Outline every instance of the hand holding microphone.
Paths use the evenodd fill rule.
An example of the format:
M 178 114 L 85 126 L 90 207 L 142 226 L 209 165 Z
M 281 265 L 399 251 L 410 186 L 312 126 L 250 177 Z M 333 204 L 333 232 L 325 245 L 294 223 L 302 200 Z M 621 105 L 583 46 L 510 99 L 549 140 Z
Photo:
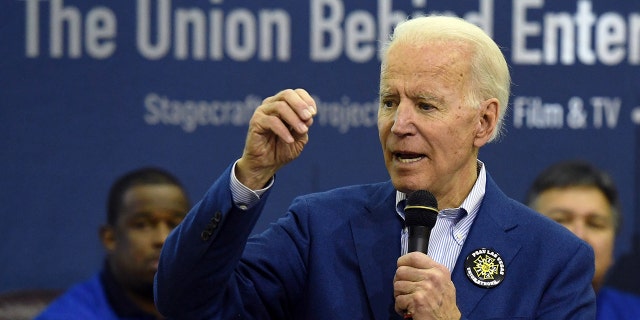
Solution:
M 408 231 L 408 253 L 398 259 L 398 267 L 394 280 L 395 310 L 407 319 L 432 319 L 437 314 L 460 318 L 460 313 L 456 305 L 455 288 L 451 279 L 449 271 L 446 267 L 427 256 L 431 230 L 435 225 L 438 213 L 437 199 L 429 192 L 425 190 L 419 190 L 409 194 L 406 201 L 405 212 L 405 221 Z M 411 252 L 420 252 L 424 254 L 416 254 Z

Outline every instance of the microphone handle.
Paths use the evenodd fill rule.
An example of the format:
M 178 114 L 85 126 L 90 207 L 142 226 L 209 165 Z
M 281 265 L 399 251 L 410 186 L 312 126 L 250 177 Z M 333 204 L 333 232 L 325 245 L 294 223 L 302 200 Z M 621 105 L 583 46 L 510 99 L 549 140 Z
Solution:
M 408 252 L 413 252 L 418 251 L 427 254 L 428 250 L 428 246 L 431 229 L 425 226 L 417 225 L 408 227 Z M 403 316 L 403 320 L 413 320 L 411 313 L 405 312 Z
M 418 251 L 427 254 L 428 250 L 428 246 L 431 229 L 425 226 L 415 225 L 417 226 L 408 226 L 408 252 L 413 252 Z

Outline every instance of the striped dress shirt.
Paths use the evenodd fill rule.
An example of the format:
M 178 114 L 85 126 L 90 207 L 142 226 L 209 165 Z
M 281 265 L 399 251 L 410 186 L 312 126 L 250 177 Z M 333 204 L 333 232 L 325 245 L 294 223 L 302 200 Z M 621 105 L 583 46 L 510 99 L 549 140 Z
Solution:
M 435 225 L 432 230 L 429 240 L 428 249 L 428 255 L 435 261 L 446 266 L 451 272 L 459 255 L 470 228 L 476 216 L 485 193 L 486 179 L 486 172 L 483 163 L 478 160 L 478 177 L 470 193 L 458 208 L 446 208 L 439 211 Z M 404 221 L 404 203 L 406 200 L 406 194 L 398 191 L 396 194 L 396 209 L 397 213 Z M 408 249 L 408 231 L 405 226 L 401 232 L 401 251 L 403 255 L 407 253 Z

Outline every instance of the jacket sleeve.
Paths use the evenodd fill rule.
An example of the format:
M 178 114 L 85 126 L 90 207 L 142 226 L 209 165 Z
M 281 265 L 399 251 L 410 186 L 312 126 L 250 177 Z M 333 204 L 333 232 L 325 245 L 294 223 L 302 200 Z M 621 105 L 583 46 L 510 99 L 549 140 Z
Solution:
M 224 289 L 240 259 L 246 242 L 260 214 L 269 192 L 265 193 L 261 201 L 249 210 L 244 211 L 234 207 L 230 186 L 230 177 L 232 166 L 229 166 L 213 184 L 204 196 L 190 211 L 180 225 L 173 230 L 164 243 L 154 284 L 154 292 L 157 308 L 165 317 L 183 319 L 210 318 L 220 309 L 216 305 L 227 292 Z
M 294 301 L 299 298 L 304 282 L 308 239 L 305 222 L 301 222 L 298 216 L 291 211 L 260 235 L 249 237 L 262 210 L 270 191 L 263 194 L 260 201 L 248 210 L 240 210 L 234 206 L 229 183 L 231 171 L 230 166 L 188 214 L 180 225 L 174 229 L 164 244 L 154 287 L 157 308 L 165 317 L 179 319 L 261 319 L 265 318 L 280 319 L 289 317 L 290 310 L 295 309 Z M 303 201 L 295 201 L 292 208 L 297 207 L 301 210 L 309 210 Z

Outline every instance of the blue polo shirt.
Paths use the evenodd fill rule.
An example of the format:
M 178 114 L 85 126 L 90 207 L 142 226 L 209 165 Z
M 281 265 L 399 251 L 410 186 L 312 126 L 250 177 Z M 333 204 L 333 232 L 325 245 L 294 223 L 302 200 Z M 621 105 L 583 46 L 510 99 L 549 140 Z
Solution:
M 53 301 L 35 320 L 131 320 L 156 320 L 155 316 L 148 314 L 141 310 L 132 302 L 127 297 L 124 291 L 117 283 L 114 277 L 105 263 L 105 265 L 101 271 L 86 281 L 75 285 L 68 290 L 60 297 Z
M 597 320 L 617 320 L 640 319 L 640 296 L 610 287 L 605 287 L 599 290 L 596 301 L 597 301 Z

